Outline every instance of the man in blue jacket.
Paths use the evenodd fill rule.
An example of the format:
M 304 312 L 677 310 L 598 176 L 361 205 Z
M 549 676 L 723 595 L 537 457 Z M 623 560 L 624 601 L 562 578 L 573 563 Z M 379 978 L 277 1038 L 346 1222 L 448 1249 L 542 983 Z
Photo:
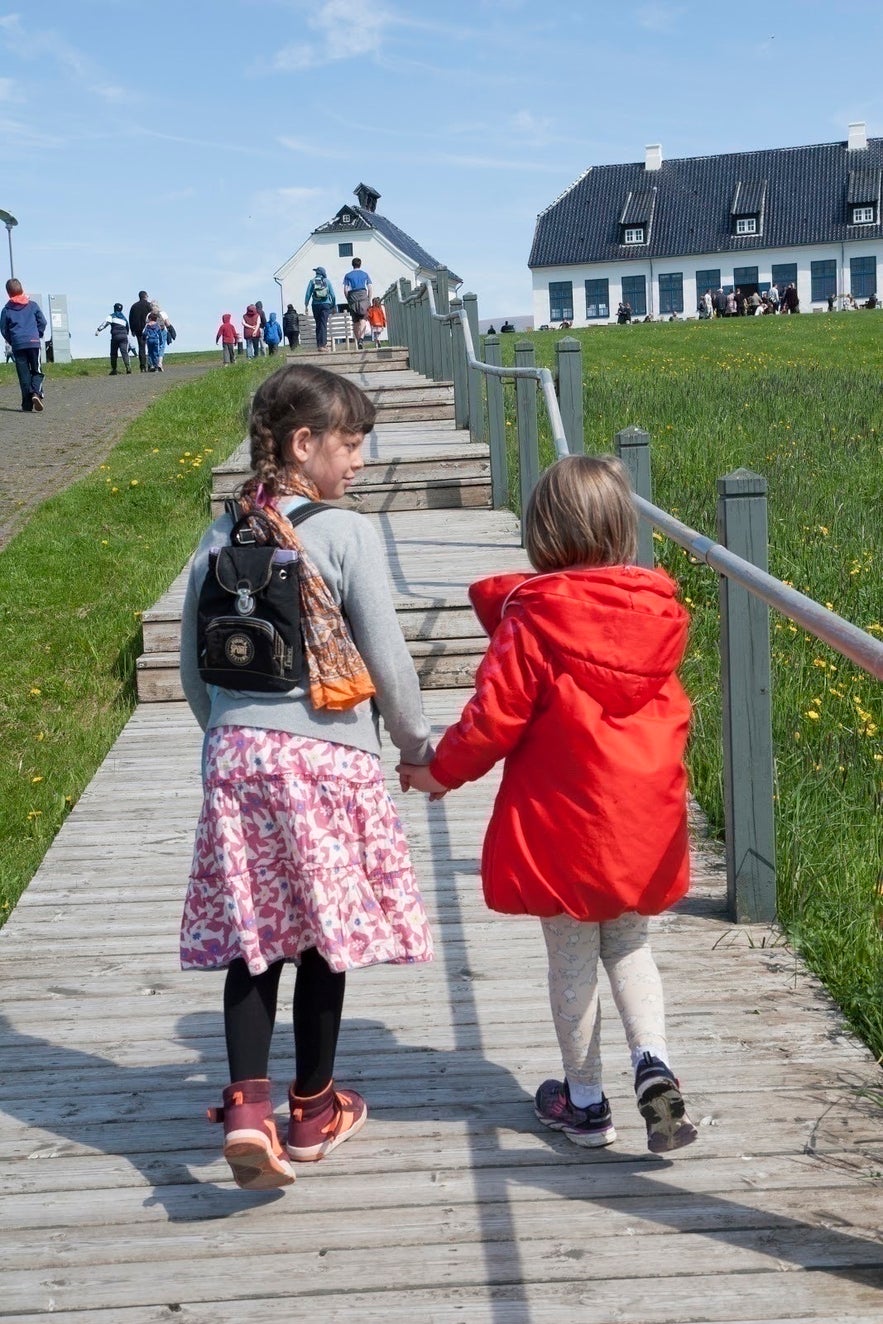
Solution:
M 43 389 L 44 376 L 40 369 L 40 342 L 46 327 L 46 319 L 38 304 L 26 295 L 19 280 L 12 278 L 6 281 L 6 291 L 10 298 L 0 313 L 0 336 L 10 345 L 17 370 L 22 396 L 22 411 L 27 412 L 43 412 Z

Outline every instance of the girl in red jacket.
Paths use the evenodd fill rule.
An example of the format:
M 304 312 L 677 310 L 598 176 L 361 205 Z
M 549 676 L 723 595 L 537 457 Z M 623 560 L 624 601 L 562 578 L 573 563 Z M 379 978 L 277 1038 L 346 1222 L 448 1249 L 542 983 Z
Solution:
M 638 1109 L 646 1122 L 649 1149 L 656 1154 L 681 1147 L 697 1138 L 668 1058 L 661 980 L 648 944 L 648 916 L 662 913 L 686 893 L 689 879 L 684 753 L 691 707 L 676 675 L 686 645 L 688 617 L 666 572 L 636 567 L 637 517 L 625 468 L 612 456 L 572 456 L 559 461 L 540 478 L 526 511 L 526 550 L 536 573 L 495 576 L 472 585 L 469 596 L 491 641 L 476 678 L 476 691 L 456 725 L 447 730 L 429 767 L 400 766 L 402 788 L 416 787 L 436 798 L 484 774 L 501 758 L 506 764 L 482 851 L 484 897 L 492 910 L 540 917 L 548 952 L 550 1000 L 566 1078 L 543 1082 L 535 1096 L 538 1120 L 582 1146 L 604 1146 L 616 1139 L 609 1103 L 602 1090 L 597 965 L 599 957 L 607 972 L 631 1053 Z

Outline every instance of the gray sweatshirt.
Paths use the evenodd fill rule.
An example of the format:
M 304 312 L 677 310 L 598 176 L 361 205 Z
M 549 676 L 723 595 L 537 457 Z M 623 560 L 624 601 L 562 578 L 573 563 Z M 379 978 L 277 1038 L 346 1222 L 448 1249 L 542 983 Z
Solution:
M 423 713 L 418 680 L 395 614 L 381 543 L 367 518 L 354 512 L 335 508 L 320 512 L 298 527 L 298 536 L 339 606 L 376 689 L 376 697 L 342 713 L 314 709 L 309 698 L 306 664 L 298 686 L 288 693 L 263 694 L 229 690 L 205 684 L 198 675 L 196 627 L 199 592 L 207 572 L 209 548 L 228 544 L 232 520 L 225 514 L 209 527 L 194 556 L 183 608 L 180 666 L 185 697 L 203 730 L 223 725 L 250 726 L 339 743 L 378 754 L 380 750 L 379 715 L 404 761 L 423 765 L 433 758 L 429 724 Z M 279 504 L 283 512 L 302 506 L 305 498 L 295 497 Z

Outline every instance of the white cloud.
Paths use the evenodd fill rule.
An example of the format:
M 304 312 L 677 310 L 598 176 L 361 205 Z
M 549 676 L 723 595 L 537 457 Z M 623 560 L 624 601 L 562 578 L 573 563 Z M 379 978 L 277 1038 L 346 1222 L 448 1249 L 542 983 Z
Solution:
M 0 80 L 0 101 L 12 100 L 14 93 L 15 85 L 13 79 L 2 77 Z
M 105 101 L 115 103 L 140 99 L 139 94 L 108 81 L 99 65 L 90 55 L 71 44 L 56 31 L 34 23 L 24 24 L 18 13 L 5 16 L 0 20 L 0 33 L 9 51 L 20 61 L 47 61 L 64 70 L 88 91 Z
M 645 4 L 638 9 L 636 15 L 639 26 L 652 31 L 662 32 L 671 30 L 685 11 L 684 6 L 665 4 L 667 3 L 655 2 Z
M 320 143 L 306 141 L 288 136 L 281 136 L 276 140 L 279 144 L 289 150 L 306 156 L 319 157 L 325 159 L 349 159 L 355 155 L 358 149 L 351 151 L 339 151 L 327 148 Z
M 17 150 L 45 149 L 59 146 L 64 141 L 60 137 L 44 133 L 36 129 L 30 124 L 7 118 L 0 118 L 0 157 L 5 153 L 10 154 Z
M 381 52 L 385 32 L 394 21 L 393 14 L 368 0 L 325 0 L 317 6 L 313 4 L 305 16 L 306 25 L 316 36 L 314 40 L 295 43 L 282 47 L 272 56 L 272 67 L 280 72 L 298 72 L 342 60 L 378 56 Z

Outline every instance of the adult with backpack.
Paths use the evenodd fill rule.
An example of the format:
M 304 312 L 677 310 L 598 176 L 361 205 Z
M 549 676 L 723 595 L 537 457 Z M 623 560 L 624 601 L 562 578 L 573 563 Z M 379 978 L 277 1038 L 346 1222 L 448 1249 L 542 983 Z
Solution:
M 185 695 L 206 736 L 202 761 L 204 793 L 181 929 L 181 961 L 183 969 L 225 971 L 223 1001 L 229 1080 L 212 1120 L 224 1123 L 224 1155 L 239 1187 L 260 1192 L 294 1182 L 293 1162 L 317 1162 L 362 1129 L 368 1110 L 361 1093 L 336 1086 L 334 1067 L 348 972 L 382 963 L 413 964 L 432 959 L 432 938 L 400 823 L 384 782 L 380 759 L 379 718 L 406 763 L 426 764 L 433 752 L 416 674 L 397 620 L 378 537 L 370 522 L 353 510 L 335 507 L 363 467 L 362 444 L 376 417 L 370 399 L 349 379 L 311 364 L 290 364 L 267 377 L 254 394 L 249 423 L 252 473 L 233 508 L 211 525 L 193 559 L 182 619 L 181 674 Z M 284 1147 L 277 1133 L 268 1068 L 281 974 L 296 961 L 293 1001 L 294 1063 Z
M 315 268 L 313 277 L 308 283 L 305 294 L 305 312 L 312 310 L 315 323 L 317 351 L 327 352 L 327 329 L 329 317 L 336 304 L 336 298 L 325 268 L 320 266 Z
M 367 316 L 373 298 L 373 289 L 370 276 L 361 269 L 361 259 L 355 256 L 352 260 L 352 270 L 344 277 L 343 288 L 353 325 L 353 333 L 359 349 L 363 349 L 363 341 Z

